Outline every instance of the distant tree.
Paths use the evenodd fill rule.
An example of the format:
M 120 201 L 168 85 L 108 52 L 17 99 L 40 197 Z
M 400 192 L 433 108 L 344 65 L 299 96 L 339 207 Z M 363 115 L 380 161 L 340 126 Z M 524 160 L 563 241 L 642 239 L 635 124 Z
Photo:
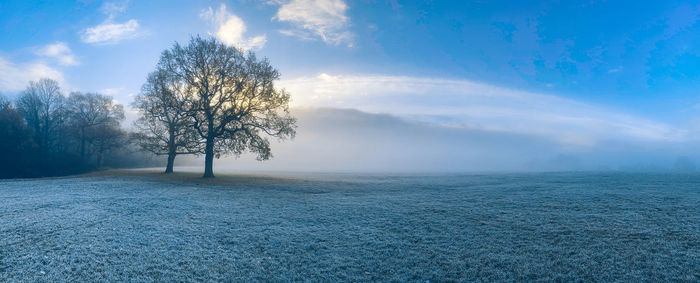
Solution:
M 183 47 L 176 43 L 172 49 L 163 52 L 158 66 L 182 82 L 186 100 L 182 110 L 193 118 L 192 124 L 198 135 L 204 140 L 205 166 L 204 179 L 213 177 L 213 158 L 228 154 L 240 155 L 244 151 L 256 152 L 258 160 L 265 160 L 271 157 L 270 143 L 267 137 L 273 137 L 279 139 L 294 138 L 296 121 L 289 113 L 289 105 L 290 96 L 286 91 L 274 88 L 274 81 L 279 79 L 279 73 L 269 63 L 268 59 L 258 60 L 251 51 L 246 56 L 238 49 L 225 45 L 213 38 L 207 39 L 196 37 L 191 39 L 188 45 Z
M 17 100 L 17 108 L 23 116 L 26 121 L 28 126 L 33 130 L 34 141 L 38 146 L 42 154 L 48 153 L 53 144 L 56 140 L 57 130 L 65 118 L 64 107 L 64 97 L 62 96 L 58 82 L 54 80 L 45 78 L 38 81 L 31 81 L 29 85 Z
M 115 104 L 111 98 L 97 94 L 74 93 L 67 99 L 60 94 L 57 84 L 48 79 L 30 83 L 24 92 L 13 103 L 0 94 L 0 178 L 31 177 L 64 175 L 84 172 L 91 169 L 107 166 L 129 167 L 153 164 L 150 155 L 146 156 L 125 138 L 126 134 L 120 127 L 119 122 L 125 118 L 122 106 Z
M 126 134 L 119 126 L 119 124 L 103 124 L 94 127 L 89 130 L 89 134 L 92 147 L 92 152 L 95 158 L 95 163 L 98 168 L 102 167 L 105 155 L 111 152 L 111 151 L 124 145 L 126 140 Z
M 200 139 L 192 125 L 194 120 L 184 110 L 186 101 L 182 94 L 183 86 L 181 82 L 162 69 L 158 69 L 149 75 L 146 82 L 142 87 L 142 91 L 135 99 L 132 106 L 139 111 L 141 117 L 134 123 L 139 132 L 135 135 L 138 143 L 143 149 L 158 155 L 167 155 L 167 163 L 165 173 L 172 173 L 176 154 L 196 154 L 202 152 Z
M 114 104 L 111 97 L 93 93 L 88 93 L 72 92 L 67 100 L 66 108 L 70 125 L 69 126 L 78 141 L 79 154 L 81 159 L 86 161 L 86 153 L 91 149 L 97 160 L 97 167 L 101 166 L 103 154 L 112 148 L 119 145 L 115 136 L 119 133 L 123 133 L 119 128 L 120 121 L 124 119 L 124 113 L 122 105 Z
M 0 112 L 5 106 L 10 104 L 10 102 L 4 95 L 0 94 Z
M 31 141 L 31 130 L 26 126 L 21 114 L 6 98 L 0 96 L 0 178 L 15 177 L 22 177 L 31 175 L 30 165 L 33 160 L 32 150 L 35 149 L 34 145 Z

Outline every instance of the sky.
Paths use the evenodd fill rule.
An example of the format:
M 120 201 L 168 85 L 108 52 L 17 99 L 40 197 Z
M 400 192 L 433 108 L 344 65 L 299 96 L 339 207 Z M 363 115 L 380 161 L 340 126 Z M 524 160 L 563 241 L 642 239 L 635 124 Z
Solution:
M 381 136 L 372 133 L 392 133 L 411 148 L 431 147 L 443 150 L 401 163 L 424 164 L 406 169 L 422 170 L 431 168 L 475 170 L 485 157 L 478 155 L 454 155 L 461 143 L 480 154 L 503 153 L 506 148 L 519 148 L 489 168 L 520 169 L 553 162 L 586 163 L 591 169 L 613 166 L 645 166 L 663 159 L 665 165 L 687 157 L 695 161 L 695 143 L 699 143 L 700 83 L 700 6 L 691 2 L 663 1 L 467 1 L 357 1 L 335 0 L 201 1 L 0 1 L 0 93 L 10 97 L 22 91 L 29 81 L 48 76 L 59 81 L 65 93 L 73 91 L 93 91 L 108 95 L 128 107 L 163 51 L 196 35 L 216 37 L 226 44 L 254 52 L 268 59 L 283 75 L 277 84 L 292 93 L 292 106 L 304 117 L 297 140 L 278 150 L 279 161 L 269 162 L 277 168 L 295 166 L 292 152 L 312 149 L 303 142 L 324 144 L 324 139 L 310 140 L 300 135 L 338 137 L 318 122 L 335 121 L 353 129 L 352 140 L 371 148 Z M 348 160 L 348 155 L 323 155 L 325 159 L 343 160 L 349 169 L 383 163 L 373 159 Z M 407 127 L 416 135 L 433 134 L 442 137 L 431 142 L 399 138 Z M 390 160 L 403 160 L 407 152 L 382 149 L 387 168 L 398 166 Z M 396 123 L 389 126 L 346 124 L 385 118 Z M 308 165 L 309 171 L 328 167 L 332 164 L 319 162 Z M 127 120 L 133 120 L 137 113 L 128 110 Z M 481 139 L 500 142 L 472 143 Z M 325 132 L 309 132 L 305 127 Z

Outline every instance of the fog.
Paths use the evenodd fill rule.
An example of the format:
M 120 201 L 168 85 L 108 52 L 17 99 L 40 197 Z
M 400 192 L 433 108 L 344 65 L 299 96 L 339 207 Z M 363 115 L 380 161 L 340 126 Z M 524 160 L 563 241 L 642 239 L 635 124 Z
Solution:
M 333 108 L 307 108 L 293 108 L 293 113 L 298 119 L 297 137 L 292 141 L 273 142 L 273 159 L 259 162 L 251 155 L 243 155 L 238 158 L 228 157 L 216 160 L 214 165 L 215 171 L 301 171 L 324 172 L 513 172 L 590 170 L 599 171 L 612 170 L 635 171 L 693 171 L 699 147 L 690 142 L 668 141 L 648 141 L 616 139 L 601 140 L 593 144 L 570 143 L 555 137 L 502 131 L 475 129 L 459 126 L 451 126 L 408 119 L 386 114 L 373 114 L 357 110 Z M 180 157 L 176 165 L 203 165 L 203 157 Z

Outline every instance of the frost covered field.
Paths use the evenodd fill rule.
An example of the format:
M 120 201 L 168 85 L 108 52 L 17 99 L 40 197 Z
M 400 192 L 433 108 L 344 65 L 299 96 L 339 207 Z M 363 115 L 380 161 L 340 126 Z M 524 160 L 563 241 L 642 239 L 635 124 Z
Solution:
M 0 281 L 120 281 L 124 279 L 142 281 L 270 280 L 275 281 L 300 280 L 322 281 L 355 280 L 439 281 L 454 280 L 669 281 L 700 281 L 700 175 L 598 173 L 475 175 L 355 175 L 345 174 L 287 175 L 283 177 L 231 175 L 204 182 L 194 174 L 181 173 L 165 178 L 156 173 L 121 171 L 74 177 L 26 180 L 0 180 Z

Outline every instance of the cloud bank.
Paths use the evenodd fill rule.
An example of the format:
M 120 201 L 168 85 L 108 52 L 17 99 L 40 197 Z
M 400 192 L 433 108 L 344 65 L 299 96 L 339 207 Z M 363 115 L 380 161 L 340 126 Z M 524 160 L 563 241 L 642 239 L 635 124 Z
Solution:
M 386 113 L 410 119 L 444 126 L 540 136 L 564 145 L 579 146 L 594 146 L 599 143 L 613 140 L 622 141 L 630 140 L 641 141 L 682 141 L 690 138 L 687 131 L 667 124 L 638 117 L 603 107 L 549 95 L 526 92 L 469 81 L 417 77 L 370 75 L 338 76 L 323 74 L 317 76 L 282 80 L 279 84 L 292 93 L 294 106 L 351 108 L 372 113 Z

